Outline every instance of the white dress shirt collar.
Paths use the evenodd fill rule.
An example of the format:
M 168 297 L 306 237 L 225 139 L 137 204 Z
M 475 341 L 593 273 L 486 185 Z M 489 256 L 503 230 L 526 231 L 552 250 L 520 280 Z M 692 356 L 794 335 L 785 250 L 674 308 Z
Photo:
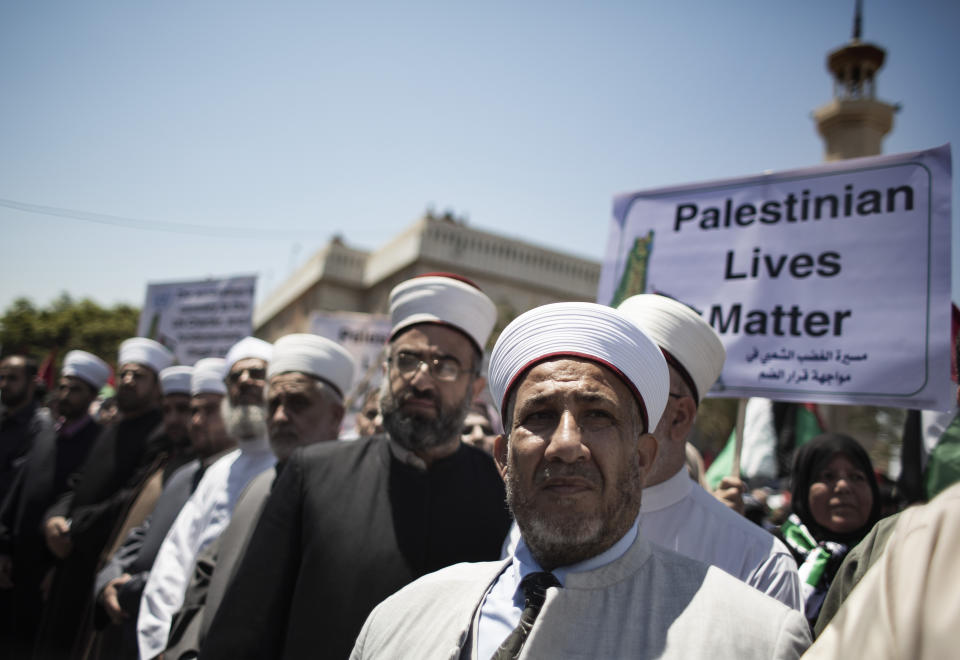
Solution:
M 693 484 L 685 464 L 674 476 L 661 483 L 648 487 L 643 488 L 641 504 L 641 514 L 662 509 L 672 505 L 684 499 L 691 491 Z
M 491 657 L 498 647 L 519 622 L 524 602 L 523 594 L 519 587 L 521 579 L 530 573 L 544 570 L 532 556 L 525 542 L 521 538 L 505 569 L 490 587 L 481 605 L 476 643 L 479 657 Z M 551 571 L 562 585 L 566 585 L 568 577 L 576 573 L 583 573 L 608 565 L 623 556 L 638 538 L 639 515 L 624 536 L 602 553 L 572 565 L 556 568 Z
M 606 550 L 599 554 L 574 564 L 555 568 L 551 572 L 557 578 L 561 585 L 565 585 L 567 574 L 592 570 L 608 564 L 622 556 L 637 538 L 639 518 L 636 518 L 631 527 L 619 540 Z M 522 536 L 513 556 L 511 567 L 507 572 L 512 573 L 516 581 L 514 600 L 522 606 L 524 598 L 519 589 L 520 582 L 527 574 L 544 570 L 533 557 Z

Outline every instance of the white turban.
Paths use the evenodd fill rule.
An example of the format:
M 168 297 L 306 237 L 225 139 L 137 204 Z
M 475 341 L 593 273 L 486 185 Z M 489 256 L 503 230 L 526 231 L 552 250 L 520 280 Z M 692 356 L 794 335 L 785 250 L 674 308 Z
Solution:
M 652 339 L 657 343 L 666 354 L 668 362 L 676 368 L 693 392 L 695 400 L 699 403 L 720 375 L 725 361 L 725 349 L 717 333 L 699 314 L 685 304 L 664 296 L 653 294 L 639 294 L 626 299 L 618 306 L 618 310 L 639 326 Z
M 121 368 L 124 364 L 134 363 L 151 368 L 157 374 L 174 363 L 175 357 L 171 351 L 161 344 L 151 339 L 140 337 L 133 337 L 122 342 L 119 349 L 118 364 Z
M 616 310 L 599 304 L 582 302 L 565 302 L 545 305 L 528 311 L 513 320 L 501 333 L 491 354 L 489 366 L 489 384 L 494 400 L 500 407 L 506 427 L 510 422 L 506 418 L 506 405 L 509 393 L 526 371 L 535 364 L 549 358 L 568 356 L 588 359 L 612 370 L 620 376 L 636 397 L 646 430 L 652 430 L 658 423 L 666 404 L 669 390 L 669 372 L 662 352 L 642 330 Z
M 160 372 L 159 376 L 162 393 L 165 396 L 173 394 L 185 394 L 189 395 L 191 391 L 191 377 L 194 367 L 179 365 L 166 368 Z
M 80 350 L 72 350 L 65 355 L 60 375 L 80 378 L 98 391 L 104 386 L 110 376 L 110 369 L 106 362 L 91 353 Z
M 391 322 L 391 339 L 404 329 L 419 323 L 434 323 L 451 326 L 467 335 L 482 354 L 484 347 L 496 320 L 496 308 L 492 300 L 473 284 L 454 274 L 432 273 L 401 282 L 391 291 L 389 299 Z
M 273 347 L 269 342 L 253 337 L 245 337 L 237 342 L 229 349 L 225 358 L 225 372 L 228 373 L 239 360 L 254 358 L 263 360 L 269 364 L 272 355 Z
M 349 392 L 354 380 L 355 364 L 353 357 L 341 345 L 327 338 L 311 334 L 291 334 L 280 338 L 274 343 L 272 360 L 270 361 L 267 373 L 268 378 L 288 372 L 300 372 L 318 378 L 330 384 L 343 396 Z
M 210 393 L 222 395 L 228 393 L 224 379 L 226 374 L 226 362 L 223 358 L 213 357 L 199 359 L 194 365 L 190 383 L 190 392 L 193 396 Z

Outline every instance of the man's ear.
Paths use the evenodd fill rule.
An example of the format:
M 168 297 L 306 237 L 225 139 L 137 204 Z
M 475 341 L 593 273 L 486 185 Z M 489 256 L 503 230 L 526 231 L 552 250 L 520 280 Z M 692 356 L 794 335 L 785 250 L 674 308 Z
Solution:
M 493 456 L 499 472 L 500 472 L 502 478 L 505 477 L 507 462 L 508 442 L 507 438 L 502 434 L 498 434 L 494 441 L 494 449 Z
M 638 464 L 640 469 L 642 481 L 645 481 L 647 475 L 653 466 L 658 450 L 658 440 L 652 433 L 643 433 L 638 440 Z
M 471 402 L 476 400 L 477 398 L 486 386 L 487 382 L 486 378 L 482 376 L 478 376 L 474 378 L 472 386 L 472 391 Z
M 692 396 L 684 396 L 672 401 L 673 417 L 671 421 L 669 431 L 671 439 L 676 440 L 686 440 L 693 426 L 697 410 L 697 405 Z

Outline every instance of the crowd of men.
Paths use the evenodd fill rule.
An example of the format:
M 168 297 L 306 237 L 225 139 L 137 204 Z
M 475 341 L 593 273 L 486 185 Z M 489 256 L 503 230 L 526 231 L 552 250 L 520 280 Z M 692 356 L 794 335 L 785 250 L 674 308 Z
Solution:
M 475 284 L 452 274 L 428 274 L 398 284 L 390 294 L 391 330 L 380 391 L 363 398 L 356 439 L 339 439 L 355 374 L 354 358 L 335 341 L 309 334 L 290 334 L 271 344 L 248 336 L 219 357 L 180 367 L 162 344 L 140 337 L 122 342 L 116 362 L 117 420 L 102 426 L 88 413 L 111 372 L 105 360 L 79 349 L 66 354 L 58 384 L 55 417 L 33 397 L 34 362 L 18 354 L 0 360 L 0 656 L 14 658 L 136 659 L 234 658 L 799 658 L 811 643 L 811 629 L 801 612 L 798 567 L 783 543 L 727 506 L 688 476 L 686 442 L 702 398 L 720 374 L 726 354 L 717 335 L 699 315 L 676 301 L 654 295 L 634 296 L 615 309 L 591 303 L 555 303 L 524 312 L 501 331 L 483 373 L 484 351 L 496 320 L 496 306 Z M 836 648 L 873 630 L 861 617 L 842 614 L 829 628 L 853 619 L 867 632 L 841 630 L 825 636 Z M 488 387 L 503 427 L 485 414 L 482 393 Z

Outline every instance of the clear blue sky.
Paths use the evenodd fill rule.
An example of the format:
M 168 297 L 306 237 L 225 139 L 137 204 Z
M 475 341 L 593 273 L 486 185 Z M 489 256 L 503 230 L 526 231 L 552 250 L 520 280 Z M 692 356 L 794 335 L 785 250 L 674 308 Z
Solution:
M 121 227 L 0 207 L 0 310 L 20 295 L 44 305 L 61 291 L 101 302 L 142 304 L 147 282 L 257 273 L 260 300 L 335 233 L 360 248 L 376 248 L 431 207 L 467 215 L 472 226 L 597 259 L 603 255 L 612 199 L 618 192 L 815 165 L 822 161 L 822 146 L 809 113 L 832 97 L 824 56 L 850 38 L 854 0 L 611 2 L 417 2 L 229 1 L 99 2 L 0 0 L 0 200 L 127 218 L 153 227 L 168 223 L 221 228 L 220 236 Z M 960 143 L 960 4 L 954 0 L 865 0 L 864 39 L 886 48 L 889 59 L 879 78 L 879 98 L 902 106 L 885 146 L 886 154 Z M 959 241 L 954 183 L 954 255 Z

